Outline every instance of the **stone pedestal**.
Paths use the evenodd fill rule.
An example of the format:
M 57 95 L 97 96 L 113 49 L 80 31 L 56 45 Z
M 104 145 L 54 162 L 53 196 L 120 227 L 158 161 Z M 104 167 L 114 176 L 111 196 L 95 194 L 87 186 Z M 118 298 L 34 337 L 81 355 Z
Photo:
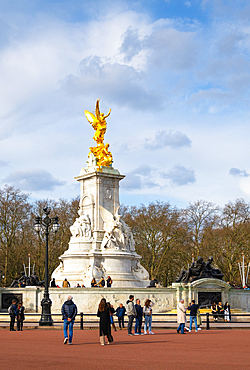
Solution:
M 125 176 L 120 174 L 119 171 L 111 167 L 97 167 L 95 157 L 90 153 L 87 168 L 82 168 L 80 174 L 76 179 L 80 183 L 81 195 L 79 206 L 79 217 L 70 228 L 72 235 L 69 244 L 69 248 L 60 258 L 60 264 L 52 274 L 52 278 L 55 278 L 57 284 L 60 286 L 65 278 L 69 281 L 72 287 L 83 284 L 89 288 L 93 277 L 98 281 L 102 276 L 106 279 L 110 275 L 113 281 L 113 287 L 144 287 L 149 285 L 149 276 L 147 272 L 140 263 L 141 256 L 136 253 L 132 233 L 119 214 L 119 183 Z

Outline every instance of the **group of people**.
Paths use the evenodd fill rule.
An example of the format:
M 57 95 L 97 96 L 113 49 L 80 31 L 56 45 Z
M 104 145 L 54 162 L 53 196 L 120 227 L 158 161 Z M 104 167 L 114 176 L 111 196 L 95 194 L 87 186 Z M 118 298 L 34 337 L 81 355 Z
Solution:
M 136 304 L 134 304 L 134 296 L 130 295 L 125 306 L 121 303 L 117 309 L 114 309 L 113 305 L 108 302 L 103 297 L 101 300 L 98 307 L 97 316 L 100 320 L 99 325 L 100 344 L 105 346 L 105 337 L 107 337 L 107 344 L 113 343 L 113 337 L 111 333 L 111 325 L 116 332 L 117 330 L 114 321 L 114 315 L 118 316 L 118 321 L 120 330 L 124 329 L 124 318 L 126 311 L 128 318 L 128 324 L 127 328 L 129 336 L 138 335 L 154 334 L 151 329 L 152 321 L 152 308 L 154 304 L 150 299 L 146 299 L 144 306 L 142 307 L 139 299 L 136 299 Z M 73 301 L 73 297 L 68 295 L 68 299 L 64 303 L 61 310 L 63 316 L 64 324 L 63 331 L 64 329 L 64 344 L 72 344 L 73 334 L 73 327 L 75 318 L 77 314 L 77 307 Z M 145 318 L 144 326 L 144 330 L 142 333 L 142 327 L 143 317 Z M 135 318 L 135 324 L 134 333 L 132 333 L 132 329 L 134 320 Z
M 100 280 L 99 279 L 98 283 L 94 277 L 91 281 L 91 287 L 105 287 L 105 284 L 108 288 L 111 287 L 112 287 L 112 279 L 109 275 L 106 280 L 106 282 L 103 276 L 102 276 Z M 63 289 L 64 288 L 67 288 L 71 286 L 69 281 L 65 278 L 62 284 Z M 53 278 L 50 284 L 51 287 L 59 287 L 56 283 L 55 278 Z M 74 287 L 79 288 L 85 288 L 85 286 L 84 284 L 80 285 L 79 283 Z
M 112 287 L 112 280 L 110 276 L 109 275 L 106 281 L 106 284 L 105 281 L 105 280 L 103 276 L 102 276 L 100 280 L 98 281 L 100 282 L 96 282 L 96 278 L 95 280 L 94 276 L 91 282 L 91 287 L 105 287 L 105 285 L 109 288 Z
M 23 302 L 18 302 L 14 299 L 8 309 L 8 312 L 10 316 L 10 331 L 16 331 L 15 327 L 14 329 L 15 321 L 16 319 L 17 321 L 17 331 L 22 331 L 23 329 L 23 324 L 25 317 L 24 313 L 25 309 L 25 308 L 22 303 Z
M 222 301 L 217 304 L 214 302 L 213 301 L 211 308 L 214 321 L 218 321 L 218 319 L 224 319 L 225 322 L 230 322 L 231 320 L 231 315 L 230 306 L 228 302 L 225 303 L 223 307 Z
M 177 322 L 179 325 L 177 329 L 177 333 L 181 332 L 181 334 L 185 334 L 185 331 L 190 332 L 192 331 L 192 325 L 194 321 L 195 327 L 195 332 L 198 332 L 198 330 L 201 330 L 200 326 L 202 323 L 198 304 L 195 304 L 195 300 L 193 300 L 189 303 L 188 307 L 185 307 L 183 298 L 178 304 L 177 307 Z M 186 314 L 189 309 L 190 313 L 190 324 L 188 329 L 187 327 L 187 319 Z

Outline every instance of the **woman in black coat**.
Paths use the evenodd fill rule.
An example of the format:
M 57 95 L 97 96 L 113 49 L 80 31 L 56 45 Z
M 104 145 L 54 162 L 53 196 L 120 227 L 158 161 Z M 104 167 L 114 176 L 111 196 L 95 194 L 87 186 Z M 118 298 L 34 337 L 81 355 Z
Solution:
M 113 338 L 111 334 L 110 310 L 108 306 L 105 298 L 102 298 L 100 302 L 98 310 L 97 315 L 100 319 L 99 327 L 100 333 L 100 341 L 101 345 L 105 345 L 105 336 L 107 336 L 108 340 L 108 344 L 110 344 L 113 340 Z

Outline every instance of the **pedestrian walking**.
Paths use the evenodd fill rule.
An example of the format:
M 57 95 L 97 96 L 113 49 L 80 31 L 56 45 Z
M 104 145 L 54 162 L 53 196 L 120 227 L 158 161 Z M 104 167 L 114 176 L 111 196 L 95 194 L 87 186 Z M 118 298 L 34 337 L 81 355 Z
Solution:
M 134 304 L 134 296 L 130 294 L 129 299 L 126 303 L 126 307 L 128 318 L 128 328 L 127 326 L 128 331 L 128 335 L 133 336 L 131 335 L 135 335 L 132 332 L 132 327 L 134 318 L 137 316 L 136 310 Z
M 126 309 L 121 302 L 118 308 L 117 308 L 115 312 L 116 312 L 116 316 L 118 317 L 118 321 L 120 330 L 122 330 L 123 327 L 124 329 L 124 318 L 126 310 Z
M 113 338 L 111 334 L 110 317 L 110 310 L 105 298 L 102 298 L 99 305 L 97 315 L 100 319 L 99 326 L 100 341 L 101 345 L 105 345 L 105 336 L 107 336 L 108 340 L 108 344 L 112 343 L 113 342 Z
M 152 323 L 152 308 L 154 304 L 151 300 L 147 299 L 143 308 L 143 313 L 145 318 L 144 329 L 144 335 L 148 334 L 147 333 L 147 327 L 148 329 L 148 333 L 150 334 L 154 334 L 151 329 Z
M 177 308 L 177 322 L 179 325 L 179 327 L 177 328 L 177 332 L 178 334 L 181 330 L 181 334 L 185 334 L 184 331 L 185 326 L 186 322 L 186 309 L 184 305 L 184 301 L 183 299 L 178 303 Z
M 17 317 L 17 307 L 16 303 L 17 303 L 15 299 L 11 301 L 13 302 L 12 303 L 8 309 L 8 312 L 10 316 L 10 331 L 17 331 L 14 328 L 15 320 Z
M 195 304 L 195 300 L 192 300 L 188 307 L 188 310 L 190 310 L 190 333 L 192 330 L 192 324 L 194 320 L 195 326 L 195 331 L 198 332 L 197 319 L 197 311 L 199 307 L 199 305 L 197 304 Z
M 72 296 L 68 296 L 67 301 L 65 301 L 62 307 L 61 311 L 63 316 L 64 324 L 64 344 L 67 344 L 68 341 L 70 346 L 71 344 L 72 346 L 73 332 L 73 327 L 75 318 L 77 314 L 77 307 L 73 301 L 73 297 Z M 69 336 L 68 334 L 69 331 Z
M 23 322 L 25 318 L 24 314 L 25 308 L 22 304 L 22 302 L 19 302 L 17 308 L 17 331 L 22 331 L 23 329 Z
M 136 299 L 136 302 L 135 307 L 137 315 L 136 318 L 135 331 L 135 335 L 141 335 L 141 330 L 143 314 L 143 309 L 141 305 L 140 304 L 140 299 Z

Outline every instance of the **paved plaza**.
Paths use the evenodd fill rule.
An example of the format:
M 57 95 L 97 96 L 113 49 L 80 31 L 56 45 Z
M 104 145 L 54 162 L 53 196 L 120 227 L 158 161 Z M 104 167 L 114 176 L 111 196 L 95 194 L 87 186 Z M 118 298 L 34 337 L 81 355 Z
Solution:
M 172 369 L 210 369 L 238 369 L 243 366 L 250 368 L 250 330 L 205 330 L 198 333 L 193 332 L 185 335 L 177 334 L 175 330 L 156 330 L 155 335 L 137 336 L 128 336 L 126 330 L 113 332 L 114 343 L 102 347 L 99 343 L 98 330 L 75 330 L 72 346 L 63 344 L 63 334 L 61 330 L 51 329 L 43 329 L 25 330 L 21 332 L 12 332 L 1 329 L 0 334 L 1 361 L 0 366 L 1 370 L 17 369 L 21 370 L 28 369 L 45 370 L 54 369 L 69 370 L 88 369 L 93 370 L 106 368 L 110 370 L 117 369 L 121 370 L 136 369 L 151 370 Z

